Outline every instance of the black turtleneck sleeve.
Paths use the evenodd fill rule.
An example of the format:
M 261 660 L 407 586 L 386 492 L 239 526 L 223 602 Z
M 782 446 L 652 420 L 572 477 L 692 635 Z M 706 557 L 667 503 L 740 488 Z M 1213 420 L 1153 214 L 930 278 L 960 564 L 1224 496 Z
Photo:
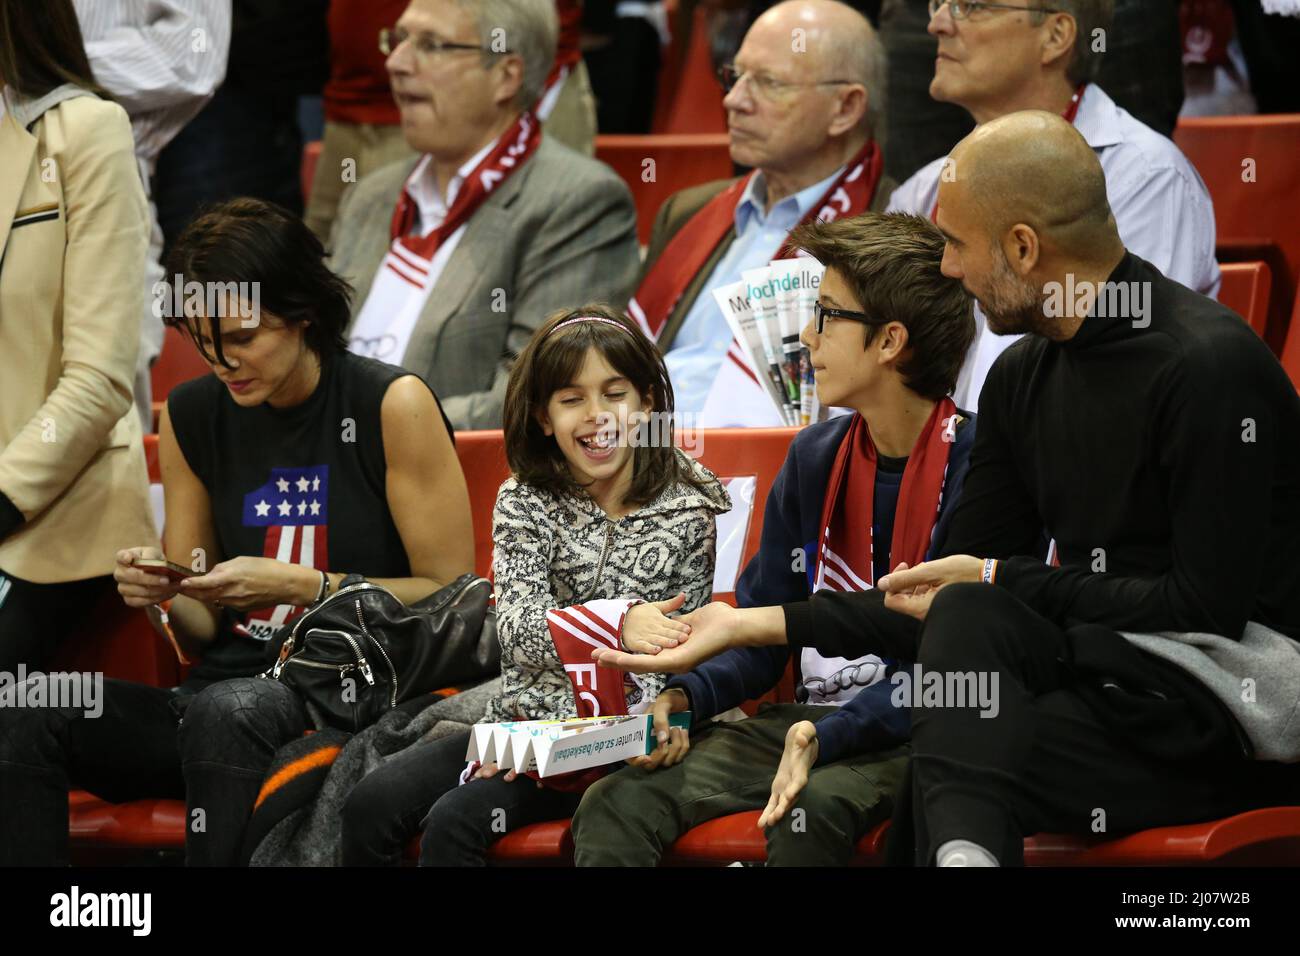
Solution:
M 1001 559 L 996 582 L 1057 623 L 1091 622 L 1131 631 L 1198 631 L 1238 638 L 1249 619 L 1293 635 L 1300 631 L 1300 398 L 1271 353 L 1236 314 L 1164 278 L 1145 262 L 1129 256 L 1111 280 L 1150 284 L 1146 318 L 1089 316 L 1072 341 L 1058 344 L 1031 336 L 1003 354 L 986 380 L 971 467 L 946 551 Z M 1037 527 L 1056 538 L 1062 567 L 1054 567 L 1031 555 Z

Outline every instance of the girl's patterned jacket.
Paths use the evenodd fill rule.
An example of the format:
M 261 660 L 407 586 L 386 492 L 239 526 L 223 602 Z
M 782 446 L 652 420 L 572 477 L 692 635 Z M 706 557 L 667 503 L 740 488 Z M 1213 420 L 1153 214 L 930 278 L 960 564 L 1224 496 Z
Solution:
M 552 494 L 508 478 L 499 489 L 493 517 L 493 568 L 498 634 L 502 649 L 502 692 L 488 704 L 484 722 L 518 719 L 553 719 L 577 714 L 573 687 L 550 635 L 553 624 L 575 633 L 575 627 L 608 643 L 617 636 L 623 614 L 636 600 L 659 601 L 686 592 L 683 614 L 708 602 L 712 594 L 716 537 L 715 516 L 730 510 L 730 498 L 715 475 L 679 450 L 674 453 L 687 461 L 702 488 L 676 481 L 651 502 L 619 520 L 613 520 L 585 493 Z M 651 674 L 629 679 L 626 690 L 629 713 L 646 710 L 665 684 L 665 675 Z

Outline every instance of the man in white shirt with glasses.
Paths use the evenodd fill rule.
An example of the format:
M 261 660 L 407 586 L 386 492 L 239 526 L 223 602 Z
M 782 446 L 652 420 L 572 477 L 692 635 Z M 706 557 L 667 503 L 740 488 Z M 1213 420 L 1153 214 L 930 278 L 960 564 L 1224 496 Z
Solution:
M 976 0 L 930 0 L 930 33 L 938 38 L 938 51 L 930 93 L 934 99 L 963 106 L 979 125 L 1013 112 L 1035 109 L 1058 113 L 1073 123 L 1096 153 L 1105 174 L 1109 200 L 1124 246 L 1179 283 L 1214 298 L 1221 280 L 1215 256 L 1215 220 L 1210 196 L 1201 178 L 1175 145 L 1121 108 L 1093 81 L 1105 51 L 1115 0 L 1052 0 L 1046 3 L 993 3 Z M 994 360 L 1019 337 L 993 335 L 977 307 L 977 336 L 959 377 L 954 397 L 959 406 L 975 410 L 985 377 Z M 893 193 L 888 209 L 934 217 L 941 178 L 955 175 L 943 157 L 922 168 Z

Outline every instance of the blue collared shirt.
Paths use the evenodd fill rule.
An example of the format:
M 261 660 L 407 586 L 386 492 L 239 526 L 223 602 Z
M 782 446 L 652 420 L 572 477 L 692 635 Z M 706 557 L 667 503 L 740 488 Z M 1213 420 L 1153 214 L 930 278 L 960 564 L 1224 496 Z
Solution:
M 711 294 L 712 290 L 741 280 L 744 271 L 766 265 L 774 258 L 789 233 L 807 214 L 843 171 L 842 166 L 825 179 L 781 200 L 769 212 L 765 212 L 766 185 L 764 175 L 760 172 L 750 180 L 734 212 L 736 238 L 718 263 L 685 318 L 665 359 L 674 391 L 676 409 L 680 412 L 697 414 L 701 411 L 733 337 L 729 326 Z

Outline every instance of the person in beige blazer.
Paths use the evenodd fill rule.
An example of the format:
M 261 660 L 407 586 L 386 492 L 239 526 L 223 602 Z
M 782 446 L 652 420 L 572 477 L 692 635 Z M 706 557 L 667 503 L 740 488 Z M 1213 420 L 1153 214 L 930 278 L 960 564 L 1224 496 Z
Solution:
M 151 515 L 140 425 L 132 409 L 132 387 L 144 303 L 143 276 L 149 229 L 145 201 L 127 112 L 81 85 L 66 84 L 28 94 L 12 81 L 18 76 L 29 90 L 37 73 L 23 58 L 35 56 L 19 37 L 0 37 L 0 76 L 4 88 L 0 119 L 0 671 L 44 667 L 47 654 L 65 634 L 76 630 L 101 593 L 111 589 L 116 549 L 158 540 Z M 18 51 L 17 62 L 6 62 L 5 48 Z

